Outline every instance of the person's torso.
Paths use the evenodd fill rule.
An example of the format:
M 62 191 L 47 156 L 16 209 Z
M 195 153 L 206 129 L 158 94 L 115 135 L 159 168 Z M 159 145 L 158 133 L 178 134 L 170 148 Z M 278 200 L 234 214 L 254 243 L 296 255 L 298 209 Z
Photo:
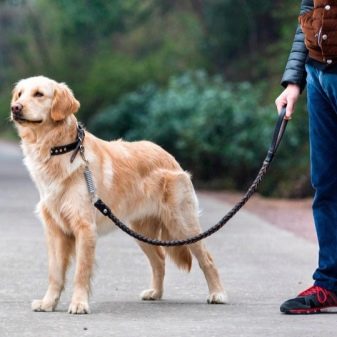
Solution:
M 302 30 L 305 35 L 305 43 L 309 51 L 309 57 L 319 62 L 327 64 L 337 64 L 337 0 L 313 0 L 314 9 L 299 16 L 299 20 Z

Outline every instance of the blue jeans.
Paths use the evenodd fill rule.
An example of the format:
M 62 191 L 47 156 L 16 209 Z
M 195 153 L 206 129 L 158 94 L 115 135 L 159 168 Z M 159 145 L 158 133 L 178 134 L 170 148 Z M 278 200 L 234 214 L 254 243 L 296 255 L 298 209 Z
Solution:
M 313 212 L 318 240 L 319 246 L 319 259 L 318 267 L 313 276 L 316 285 L 337 292 L 337 73 L 330 73 L 316 68 L 310 65 L 306 65 L 307 75 L 307 88 L 309 119 L 311 173 L 312 184 L 315 190 L 315 195 L 313 203 Z

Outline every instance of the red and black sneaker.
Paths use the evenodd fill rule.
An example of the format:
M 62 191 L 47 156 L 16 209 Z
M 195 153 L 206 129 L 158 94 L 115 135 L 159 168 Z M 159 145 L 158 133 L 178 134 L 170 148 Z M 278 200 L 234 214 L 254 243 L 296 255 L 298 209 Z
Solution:
M 337 293 L 335 293 L 319 286 L 313 286 L 302 292 L 295 298 L 288 300 L 281 305 L 280 310 L 282 313 L 289 314 L 311 314 L 324 312 L 337 311 Z

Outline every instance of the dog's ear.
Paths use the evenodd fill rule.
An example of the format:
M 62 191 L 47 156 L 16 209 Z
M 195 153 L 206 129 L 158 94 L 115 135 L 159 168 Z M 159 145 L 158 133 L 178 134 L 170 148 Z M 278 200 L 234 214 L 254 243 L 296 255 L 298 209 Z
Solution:
M 72 92 L 66 84 L 62 83 L 58 83 L 55 89 L 54 96 L 52 104 L 51 113 L 51 118 L 55 121 L 60 121 L 64 119 L 68 116 L 72 114 L 77 112 L 81 104 L 77 101 Z

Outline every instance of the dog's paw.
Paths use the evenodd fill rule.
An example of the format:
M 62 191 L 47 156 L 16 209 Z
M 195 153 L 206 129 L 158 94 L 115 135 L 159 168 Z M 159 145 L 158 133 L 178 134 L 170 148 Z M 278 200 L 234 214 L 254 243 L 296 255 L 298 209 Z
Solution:
M 36 312 L 53 312 L 57 304 L 57 302 L 53 301 L 47 302 L 49 301 L 39 300 L 33 300 L 31 306 L 32 310 Z
M 143 300 L 158 300 L 162 298 L 162 291 L 160 291 L 153 289 L 146 289 L 148 290 L 144 290 L 140 295 L 140 298 Z
M 228 303 L 228 295 L 224 292 L 213 292 L 215 293 L 211 293 L 207 299 L 207 303 L 212 304 L 223 304 Z
M 72 301 L 69 307 L 68 312 L 68 313 L 73 314 L 89 314 L 90 312 L 90 310 L 88 302 L 82 301 Z

